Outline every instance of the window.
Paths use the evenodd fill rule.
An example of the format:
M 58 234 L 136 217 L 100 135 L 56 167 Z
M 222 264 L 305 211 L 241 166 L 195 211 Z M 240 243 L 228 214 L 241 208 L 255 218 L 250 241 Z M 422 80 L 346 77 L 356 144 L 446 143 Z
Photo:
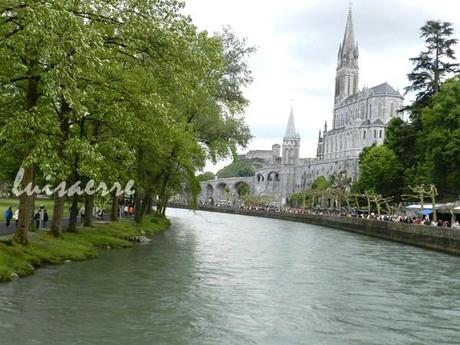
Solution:
M 377 138 L 377 130 L 374 130 L 374 138 Z
M 364 129 L 363 134 L 363 139 L 366 139 L 366 132 Z
M 382 138 L 382 134 L 384 134 L 382 132 L 384 131 L 380 130 L 379 134 L 379 138 Z

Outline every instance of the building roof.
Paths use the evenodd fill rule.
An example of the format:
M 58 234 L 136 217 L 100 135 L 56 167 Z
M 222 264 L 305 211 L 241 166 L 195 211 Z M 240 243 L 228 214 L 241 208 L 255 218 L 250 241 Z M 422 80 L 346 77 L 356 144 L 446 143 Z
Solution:
M 380 119 L 376 119 L 372 124 L 373 125 L 384 125 L 384 124 Z
M 341 102 L 337 105 L 340 107 L 345 105 L 356 101 L 362 97 L 383 96 L 387 96 L 398 97 L 402 98 L 402 95 L 386 82 L 383 83 L 368 89 L 364 89 L 346 98 Z
M 374 95 L 385 95 L 396 96 L 400 96 L 402 95 L 386 82 L 383 83 L 378 85 L 371 88 L 370 90 L 372 90 Z

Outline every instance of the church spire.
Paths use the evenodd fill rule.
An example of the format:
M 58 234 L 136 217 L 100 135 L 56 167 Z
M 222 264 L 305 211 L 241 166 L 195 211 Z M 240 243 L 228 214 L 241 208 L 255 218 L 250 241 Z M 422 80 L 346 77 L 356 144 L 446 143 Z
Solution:
M 293 112 L 293 108 L 291 105 L 291 109 L 289 118 L 285 134 L 285 138 L 297 138 L 298 136 L 298 134 L 296 132 L 294 118 Z
M 336 80 L 335 97 L 335 104 L 337 104 L 347 97 L 358 92 L 359 74 L 359 69 L 358 64 L 359 54 L 358 45 L 355 39 L 351 4 L 349 9 L 342 43 L 339 46 Z
M 293 109 L 291 105 L 290 114 L 283 142 L 282 152 L 283 151 L 282 157 L 282 161 L 284 165 L 295 165 L 298 163 L 299 159 L 300 141 L 300 137 L 295 128 Z
M 353 26 L 352 11 L 351 2 L 350 4 L 347 21 L 342 45 L 343 50 L 352 50 L 354 49 L 356 44 L 355 43 L 354 31 Z

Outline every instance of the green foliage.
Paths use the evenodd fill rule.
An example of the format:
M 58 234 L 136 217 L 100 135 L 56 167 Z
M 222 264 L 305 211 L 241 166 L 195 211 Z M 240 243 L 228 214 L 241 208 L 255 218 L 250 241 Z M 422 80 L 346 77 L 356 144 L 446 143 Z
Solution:
M 423 169 L 429 179 L 439 187 L 443 194 L 451 194 L 456 197 L 460 191 L 460 81 L 460 77 L 456 77 L 444 83 L 439 92 L 433 99 L 431 105 L 423 110 L 422 117 L 423 130 L 421 134 L 421 140 L 424 146 L 424 160 Z
M 413 71 L 408 74 L 408 80 L 412 83 L 405 91 L 412 91 L 416 92 L 417 97 L 415 105 L 425 105 L 429 103 L 429 99 L 438 92 L 443 79 L 450 74 L 458 71 L 458 64 L 452 63 L 455 59 L 453 46 L 457 43 L 457 39 L 451 38 L 453 34 L 453 28 L 450 22 L 428 21 L 421 29 L 421 37 L 425 39 L 426 49 L 420 53 L 418 57 L 410 59 L 415 66 Z
M 218 171 L 216 175 L 220 178 L 237 177 L 249 177 L 255 175 L 255 170 L 253 166 L 250 162 L 243 160 L 234 160 L 233 162 L 222 169 Z
M 212 172 L 207 172 L 197 175 L 198 182 L 199 181 L 201 182 L 206 181 L 213 180 L 215 178 L 215 174 Z
M 386 196 L 393 196 L 398 193 L 401 182 L 401 165 L 398 158 L 392 150 L 384 146 L 374 146 L 364 152 L 360 157 L 360 177 L 353 189 L 363 192 L 366 191 L 371 191 Z
M 63 180 L 70 183 L 92 179 L 109 184 L 134 179 L 138 206 L 143 211 L 155 196 L 160 200 L 158 210 L 161 214 L 169 197 L 185 190 L 192 200 L 199 193 L 199 181 L 194 173 L 203 168 L 207 159 L 216 160 L 235 154 L 239 146 L 245 146 L 251 136 L 243 116 L 247 103 L 242 90 L 253 80 L 245 59 L 255 50 L 227 29 L 214 35 L 198 30 L 189 17 L 182 15 L 183 2 L 172 0 L 111 1 L 93 0 L 87 1 L 51 0 L 21 3 L 14 1 L 0 3 L 0 104 L 2 111 L 0 122 L 0 180 L 11 180 L 19 166 L 29 167 L 32 173 L 27 175 L 32 180 L 51 175 L 51 183 L 56 185 Z M 21 201 L 21 222 L 30 224 L 29 209 L 30 197 Z M 26 244 L 25 232 L 18 233 Z M 140 223 L 144 212 L 138 212 Z M 96 204 L 106 204 L 99 199 Z
M 332 183 L 323 176 L 318 176 L 312 184 L 311 189 L 314 190 L 322 191 L 327 189 L 327 188 L 331 186 Z
M 458 77 L 451 81 L 444 82 L 449 75 L 458 71 L 458 65 L 455 61 L 454 46 L 458 41 L 453 37 L 453 29 L 451 23 L 435 21 L 429 21 L 421 30 L 421 37 L 425 38 L 426 48 L 418 57 L 410 59 L 414 64 L 414 69 L 408 76 L 411 85 L 405 90 L 415 92 L 417 97 L 414 103 L 407 107 L 410 112 L 410 122 L 406 123 L 399 119 L 392 119 L 386 132 L 385 147 L 394 152 L 401 166 L 401 182 L 395 193 L 399 195 L 409 193 L 408 186 L 416 184 L 429 184 L 434 183 L 438 185 L 441 196 L 449 195 L 453 196 L 459 192 L 457 168 L 455 163 L 458 157 L 456 133 L 458 114 L 456 110 L 458 99 L 455 95 Z

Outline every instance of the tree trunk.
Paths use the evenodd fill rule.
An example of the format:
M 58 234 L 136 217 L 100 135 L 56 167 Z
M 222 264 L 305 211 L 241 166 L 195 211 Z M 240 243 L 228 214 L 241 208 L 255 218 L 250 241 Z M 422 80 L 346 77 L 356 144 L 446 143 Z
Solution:
M 117 221 L 118 219 L 119 201 L 119 197 L 117 196 L 115 191 L 114 190 L 112 197 L 111 215 L 110 218 L 111 221 Z
M 51 222 L 50 228 L 50 232 L 54 237 L 59 238 L 62 236 L 62 219 L 64 215 L 65 199 L 65 197 L 59 197 L 58 193 L 55 193 L 54 198 L 53 216 Z
M 31 223 L 33 218 L 33 214 L 32 210 L 33 206 L 33 196 L 28 196 L 25 192 L 19 196 L 19 218 L 18 225 L 15 231 L 14 238 L 15 241 L 23 245 L 28 245 L 28 232 L 30 231 Z M 24 190 L 27 184 L 33 185 L 34 179 L 34 168 L 33 164 L 31 164 L 24 168 L 24 174 L 21 185 L 21 190 Z
M 76 232 L 78 216 L 79 211 L 78 208 L 78 196 L 79 195 L 75 194 L 72 197 L 72 202 L 70 210 L 69 223 L 68 231 L 71 232 Z
M 85 212 L 83 222 L 83 226 L 86 227 L 92 227 L 93 225 L 93 214 L 94 196 L 92 195 L 87 195 L 85 198 Z
M 152 193 L 148 190 L 147 190 L 144 195 L 144 197 L 142 203 L 142 210 L 141 210 L 144 215 L 148 214 L 149 213 L 149 209 L 148 208 L 150 204 L 150 200 L 152 199 Z
M 57 191 L 54 195 L 54 199 L 53 216 L 51 222 L 50 228 L 50 232 L 54 237 L 59 238 L 62 236 L 62 232 L 63 228 L 62 219 L 64 216 L 65 200 L 65 196 L 59 197 Z M 70 126 L 69 120 L 67 116 L 71 110 L 69 105 L 67 101 L 61 96 L 61 105 L 60 110 L 58 113 L 60 124 L 61 133 L 62 135 L 60 144 L 58 148 L 58 152 L 59 156 L 64 157 L 64 149 L 65 141 L 68 139 Z
M 28 72 L 27 70 L 28 79 L 25 100 L 27 108 L 30 111 L 37 106 L 40 95 L 38 87 L 40 80 L 40 70 L 39 59 L 33 46 L 29 51 L 29 47 L 27 47 Z M 19 217 L 18 224 L 13 237 L 15 241 L 23 245 L 28 245 L 28 233 L 30 230 L 33 217 L 33 205 L 34 195 L 28 196 L 25 192 L 19 196 Z M 26 167 L 24 169 L 24 174 L 21 185 L 22 191 L 30 183 L 33 191 L 34 179 L 34 166 L 32 162 Z M 23 158 L 27 159 L 28 157 L 30 147 L 26 147 Z M 29 138 L 25 137 L 25 141 L 27 144 Z
M 139 224 L 142 223 L 144 214 L 143 215 L 142 208 L 142 197 L 140 193 L 136 191 L 135 196 L 135 222 Z
M 153 203 L 153 197 L 151 194 L 150 197 L 148 201 L 146 213 L 148 215 L 152 215 Z
M 432 193 L 431 199 L 432 197 L 432 206 L 433 218 L 433 222 L 437 222 L 438 218 L 437 220 L 437 215 L 436 204 L 435 197 Z
M 157 201 L 156 211 L 155 214 L 159 216 L 160 216 L 163 212 L 164 205 L 163 207 L 163 202 L 162 198 L 159 198 Z

